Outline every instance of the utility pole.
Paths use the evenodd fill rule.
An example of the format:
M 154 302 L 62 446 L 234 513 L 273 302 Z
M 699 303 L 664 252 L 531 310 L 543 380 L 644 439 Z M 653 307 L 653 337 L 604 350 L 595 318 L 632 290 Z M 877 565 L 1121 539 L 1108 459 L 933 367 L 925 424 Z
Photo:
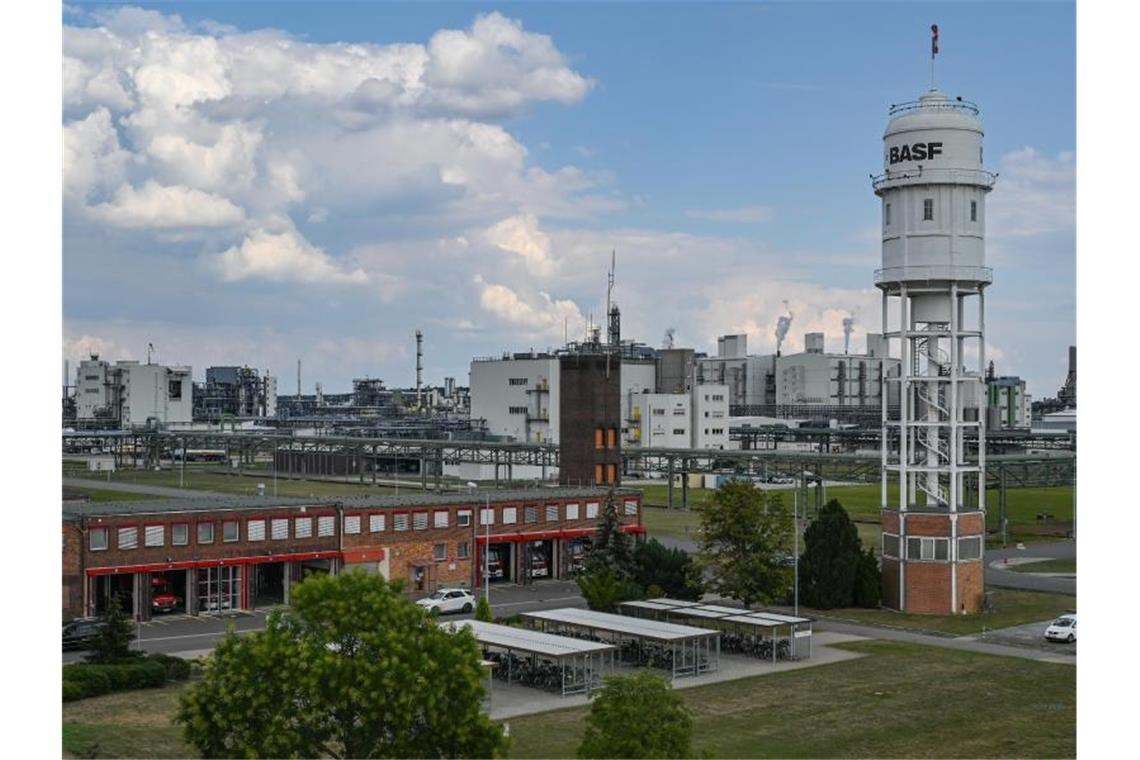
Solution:
M 799 587 L 799 562 L 798 539 L 799 535 L 798 530 L 798 493 L 793 493 L 793 522 L 794 544 L 794 615 L 798 617 Z

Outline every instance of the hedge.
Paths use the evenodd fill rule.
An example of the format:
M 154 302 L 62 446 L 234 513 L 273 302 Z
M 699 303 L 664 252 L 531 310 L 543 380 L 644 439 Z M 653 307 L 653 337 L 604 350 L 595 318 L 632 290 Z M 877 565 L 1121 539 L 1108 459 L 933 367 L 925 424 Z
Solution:
M 87 663 L 74 663 L 63 666 L 63 682 L 62 695 L 63 701 L 71 701 L 119 691 L 161 687 L 171 680 L 185 680 L 190 675 L 190 664 L 184 660 L 166 655 L 149 655 L 144 658 L 133 659 L 118 663 L 101 664 Z

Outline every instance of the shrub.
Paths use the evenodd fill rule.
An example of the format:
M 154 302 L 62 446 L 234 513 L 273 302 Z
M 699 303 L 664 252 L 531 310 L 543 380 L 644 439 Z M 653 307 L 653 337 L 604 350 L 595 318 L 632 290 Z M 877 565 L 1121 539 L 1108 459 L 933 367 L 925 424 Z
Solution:
M 157 653 L 147 655 L 147 659 L 162 664 L 166 672 L 166 678 L 170 681 L 179 681 L 188 679 L 191 672 L 191 664 L 189 661 L 179 657 Z
M 120 691 L 161 687 L 167 682 L 167 667 L 161 662 L 147 658 L 108 664 L 76 663 L 63 666 L 63 700 L 70 701 Z
M 859 607 L 868 608 L 878 608 L 881 603 L 881 574 L 879 563 L 872 550 L 868 548 L 865 552 L 861 552 L 857 570 L 854 592 L 854 604 Z

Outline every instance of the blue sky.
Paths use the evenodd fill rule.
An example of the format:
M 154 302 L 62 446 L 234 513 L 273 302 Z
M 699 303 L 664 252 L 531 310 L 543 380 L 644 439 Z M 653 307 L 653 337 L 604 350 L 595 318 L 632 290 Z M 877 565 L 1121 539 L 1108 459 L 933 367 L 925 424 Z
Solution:
M 999 372 L 1022 374 L 1035 396 L 1051 395 L 1064 379 L 1066 347 L 1076 339 L 1074 278 L 1075 14 L 1073 3 L 536 4 L 532 3 L 140 3 L 140 8 L 83 4 L 65 15 L 65 55 L 81 62 L 65 80 L 64 122 L 76 137 L 73 165 L 96 171 L 65 170 L 65 351 L 138 357 L 150 340 L 164 361 L 194 363 L 196 376 L 209 364 L 250 363 L 287 376 L 299 356 L 330 391 L 363 374 L 410 383 L 416 326 L 427 333 L 427 380 L 465 376 L 470 356 L 555 345 L 601 305 L 609 249 L 618 248 L 618 294 L 628 335 L 656 345 L 670 325 L 683 343 L 713 352 L 717 333 L 748 332 L 752 350 L 768 349 L 784 297 L 793 305 L 792 347 L 812 328 L 828 332 L 828 349 L 842 347 L 841 317 L 856 314 L 855 344 L 878 327 L 871 276 L 878 257 L 878 206 L 867 177 L 880 170 L 882 133 L 889 104 L 916 98 L 929 84 L 929 24 L 942 28 L 937 85 L 982 106 L 988 167 L 1002 175 L 990 200 L 989 251 L 996 278 L 988 302 L 989 341 Z M 338 91 L 352 69 L 313 84 L 322 50 L 427 63 L 424 78 L 374 90 Z M 253 72 L 281 39 L 292 40 L 287 64 L 298 82 L 255 101 L 266 87 Z M 435 66 L 473 48 L 483 51 L 457 74 Z M 118 45 L 95 44 L 77 31 L 104 30 Z M 352 120 L 323 126 L 347 102 Z M 166 98 L 161 87 L 187 88 L 179 99 Z M 138 71 L 160 72 L 148 84 Z

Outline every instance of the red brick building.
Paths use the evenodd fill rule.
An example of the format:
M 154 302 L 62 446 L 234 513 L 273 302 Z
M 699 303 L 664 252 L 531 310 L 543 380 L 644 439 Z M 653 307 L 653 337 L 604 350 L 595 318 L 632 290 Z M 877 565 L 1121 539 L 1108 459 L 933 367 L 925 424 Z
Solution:
M 985 536 L 984 512 L 976 511 L 951 513 L 913 508 L 909 510 L 882 510 L 882 555 L 881 559 L 883 603 L 887 607 L 909 613 L 932 614 L 977 613 L 982 610 L 984 593 L 983 555 Z M 905 546 L 899 538 L 905 536 Z
M 96 503 L 66 502 L 63 506 L 63 613 L 67 617 L 99 613 L 116 593 L 140 620 L 150 617 L 153 605 L 174 596 L 179 611 L 197 614 L 288 604 L 292 585 L 311 573 L 333 573 L 356 568 L 405 581 L 408 592 L 420 595 L 443 585 L 470 586 L 481 584 L 484 565 L 495 582 L 529 582 L 566 577 L 577 569 L 608 492 L 602 488 L 560 489 L 334 499 L 244 497 Z M 641 534 L 641 492 L 620 490 L 614 492 L 624 531 Z

